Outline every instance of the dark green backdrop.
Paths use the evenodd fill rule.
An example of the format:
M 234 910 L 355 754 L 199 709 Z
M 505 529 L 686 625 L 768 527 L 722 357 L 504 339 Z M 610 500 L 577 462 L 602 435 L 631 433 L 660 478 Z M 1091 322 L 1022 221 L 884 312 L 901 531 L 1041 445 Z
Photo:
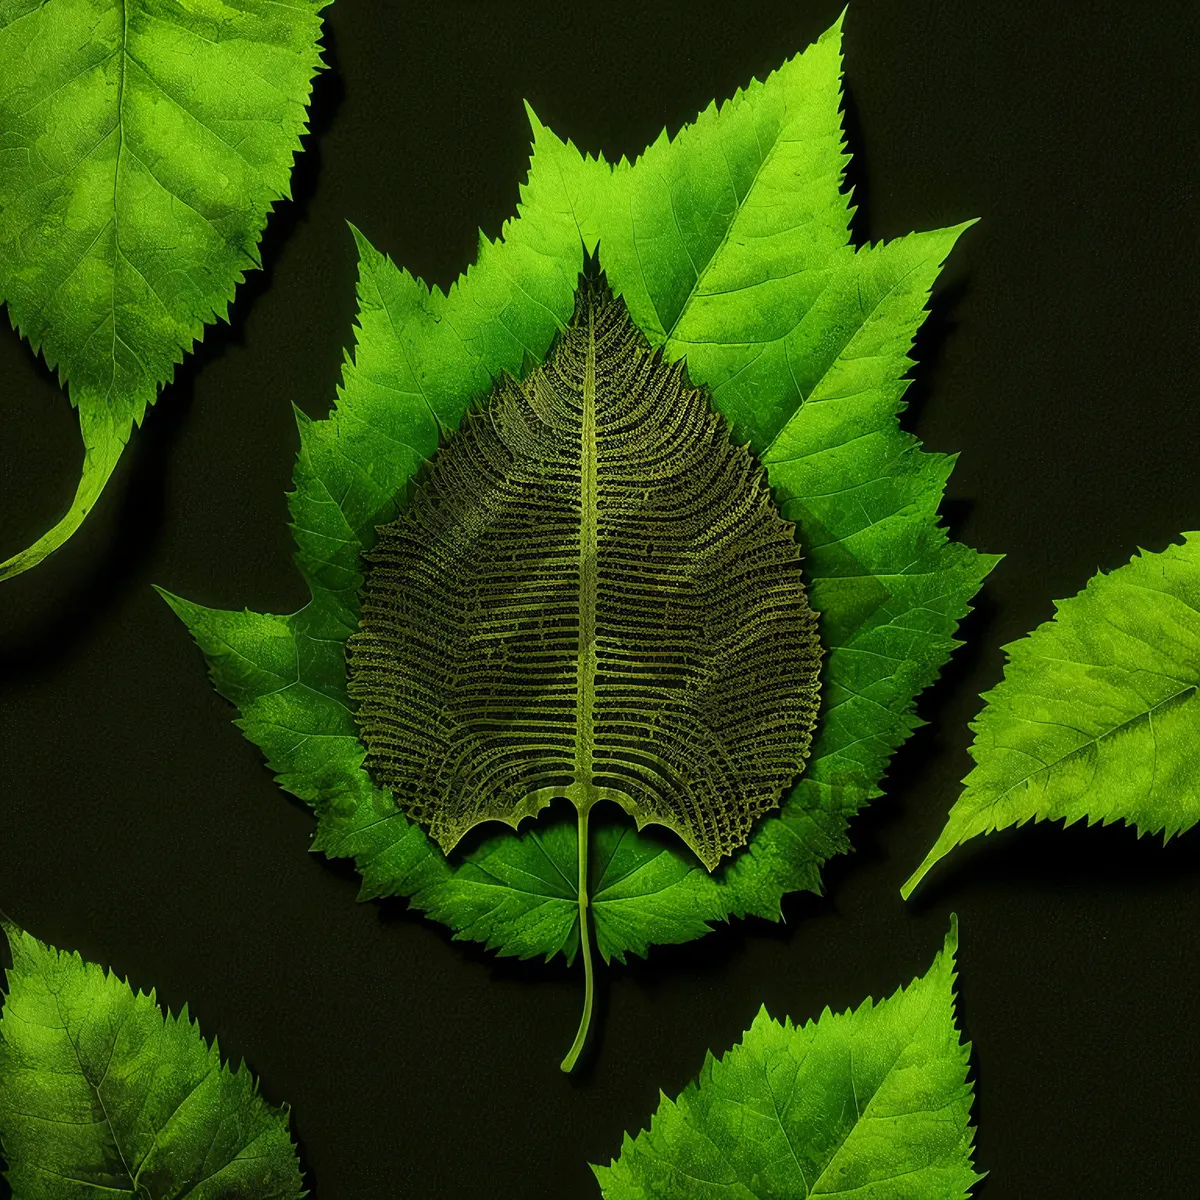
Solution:
M 980 1200 L 1195 1197 L 1200 1173 L 1196 1096 L 1200 1052 L 1200 841 L 1195 831 L 1166 848 L 1125 828 L 1015 830 L 957 853 L 907 907 L 897 889 L 932 841 L 968 767 L 966 723 L 1002 670 L 1000 647 L 1051 615 L 1053 598 L 1200 523 L 1196 370 L 1196 8 L 1193 1 L 949 4 L 935 0 L 858 0 L 847 20 L 848 137 L 856 158 L 860 241 L 982 217 L 954 254 L 923 338 L 909 424 L 933 449 L 962 451 L 946 510 L 955 536 L 1006 555 L 964 631 L 970 642 L 920 708 L 930 722 L 897 756 L 887 795 L 853 825 L 858 853 L 829 867 L 827 898 L 791 898 L 784 928 L 749 922 L 605 974 L 595 1065 L 570 1081 L 556 1067 L 577 1023 L 581 980 L 561 965 L 502 964 L 394 904 L 357 906 L 351 873 L 306 854 L 312 819 L 278 790 L 207 681 L 200 656 L 150 583 L 210 604 L 287 612 L 305 599 L 291 560 L 284 499 L 297 442 L 290 406 L 326 412 L 350 335 L 356 263 L 346 218 L 407 267 L 445 286 L 513 209 L 528 157 L 523 97 L 561 134 L 619 157 L 798 50 L 836 18 L 841 0 L 663 3 L 338 3 L 328 11 L 330 72 L 316 86 L 314 134 L 296 175 L 297 201 L 273 218 L 263 249 L 268 266 L 238 294 L 232 330 L 216 329 L 163 397 L 86 528 L 52 561 L 0 590 L 0 908 L 41 937 L 111 965 L 176 1008 L 185 1001 L 228 1054 L 247 1057 L 271 1099 L 291 1101 L 315 1200 L 570 1200 L 597 1195 L 584 1163 L 614 1155 L 622 1134 L 696 1073 L 706 1048 L 728 1048 L 761 1004 L 799 1019 L 890 991 L 927 967 L 954 909 L 961 915 L 961 1019 L 975 1046 Z M 0 557 L 32 541 L 64 508 L 80 463 L 75 418 L 51 377 L 11 332 L 0 332 Z

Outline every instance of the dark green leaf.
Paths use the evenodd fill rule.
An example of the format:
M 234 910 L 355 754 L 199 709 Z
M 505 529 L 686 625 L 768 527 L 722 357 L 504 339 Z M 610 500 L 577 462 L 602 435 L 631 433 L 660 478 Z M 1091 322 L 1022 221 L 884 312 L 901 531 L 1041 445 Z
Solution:
M 11 926 L 5 926 L 13 958 L 0 1028 L 0 1135 L 15 1200 L 98 1200 L 116 1195 L 161 1200 L 300 1200 L 303 1182 L 289 1132 L 288 1110 L 273 1108 L 259 1097 L 254 1079 L 244 1064 L 235 1071 L 222 1063 L 217 1044 L 207 1044 L 185 1009 L 177 1016 L 162 1013 L 153 994 L 137 992 L 100 967 L 45 945 Z

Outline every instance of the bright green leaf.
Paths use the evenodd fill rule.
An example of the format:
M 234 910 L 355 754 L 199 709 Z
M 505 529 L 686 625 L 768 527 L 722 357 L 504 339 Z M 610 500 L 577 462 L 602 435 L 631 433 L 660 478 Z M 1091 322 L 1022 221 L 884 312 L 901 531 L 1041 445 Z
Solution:
M 0 1140 L 8 1165 L 8 1178 L 17 1200 L 96 1200 L 119 1194 L 146 1200 L 298 1200 L 305 1192 L 286 1111 L 266 1104 L 244 1063 L 235 1071 L 222 1063 L 217 1045 L 206 1042 L 184 1008 L 178 1016 L 163 1013 L 155 1000 L 73 953 L 59 951 L 10 926 L 4 926 L 13 957 L 0 1027 Z
M 289 178 L 319 57 L 320 11 L 330 0 L 201 0 L 0 0 L 0 293 L 12 322 L 58 373 L 79 412 L 86 457 L 78 493 L 68 515 L 35 545 L 0 565 L 0 580 L 27 570 L 66 541 L 94 505 L 131 432 L 208 324 L 223 318 L 245 271 L 260 266 L 258 243 L 273 203 L 289 194 Z
M 901 891 L 906 899 L 933 865 L 966 839 L 1030 821 L 1061 820 L 1068 825 L 1086 817 L 1088 825 L 1124 820 L 1140 833 L 1164 833 L 1166 839 L 1200 822 L 1200 777 L 1195 766 L 1200 736 L 1200 532 L 1159 553 L 1142 552 L 1123 567 L 1094 577 L 1078 596 L 1057 603 L 1056 617 L 1008 647 L 1004 681 L 983 696 L 986 705 L 971 727 L 976 737 L 970 751 L 976 762 L 936 844 Z
M 312 849 L 354 859 L 363 877 L 363 898 L 398 894 L 457 932 L 508 955 L 573 957 L 578 944 L 575 816 L 555 804 L 534 823 L 475 842 L 445 857 L 368 777 L 346 686 L 345 642 L 357 627 L 362 554 L 395 513 L 416 470 L 504 371 L 521 377 L 538 364 L 569 317 L 584 250 L 593 251 L 649 338 L 706 386 L 764 463 L 783 515 L 795 521 L 825 654 L 824 699 L 808 766 L 777 814 L 761 819 L 747 847 L 710 875 L 685 847 L 597 811 L 588 871 L 597 944 L 606 959 L 694 938 L 733 915 L 778 918 L 785 893 L 819 889 L 821 863 L 848 848 L 847 822 L 879 789 L 889 756 L 918 724 L 912 705 L 952 653 L 956 626 L 995 560 L 948 540 L 936 514 L 953 459 L 926 453 L 899 425 L 911 347 L 938 272 L 963 226 L 855 250 L 848 243 L 849 200 L 841 185 L 840 23 L 808 50 L 629 164 L 586 158 L 533 117 L 534 151 L 517 214 L 448 293 L 428 288 L 357 237 L 360 256 L 358 328 L 335 411 L 324 421 L 299 417 L 301 446 L 290 500 L 300 567 L 313 592 L 310 604 L 287 618 L 219 610 L 168 596 L 206 654 L 217 689 L 237 705 L 244 734 L 262 748 L 281 784 L 313 806 L 319 821 Z
M 720 1059 L 707 1055 L 700 1077 L 673 1100 L 664 1096 L 648 1130 L 624 1139 L 620 1156 L 608 1167 L 593 1166 L 606 1200 L 804 1200 L 815 1196 L 859 1200 L 963 1200 L 980 1177 L 973 1169 L 972 1087 L 968 1079 L 969 1043 L 963 1045 L 955 1023 L 954 990 L 957 923 L 953 918 L 946 943 L 926 975 L 877 1005 L 868 999 L 857 1010 L 834 1014 L 827 1007 L 819 1018 L 800 1027 L 772 1020 L 763 1008 L 741 1042 Z

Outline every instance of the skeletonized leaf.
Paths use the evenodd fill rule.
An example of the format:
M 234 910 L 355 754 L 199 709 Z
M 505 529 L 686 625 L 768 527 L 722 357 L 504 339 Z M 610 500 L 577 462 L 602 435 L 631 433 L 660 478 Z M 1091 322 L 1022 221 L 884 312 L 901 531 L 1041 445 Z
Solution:
M 467 414 L 396 521 L 379 529 L 363 589 L 361 629 L 348 640 L 349 687 L 372 774 L 448 853 L 473 826 L 494 819 L 516 826 L 558 797 L 570 798 L 583 817 L 598 800 L 616 801 L 642 826 L 652 822 L 673 830 L 709 868 L 746 841 L 756 818 L 773 807 L 801 769 L 815 721 L 820 653 L 814 616 L 805 599 L 793 529 L 774 509 L 764 473 L 679 365 L 664 365 L 629 319 L 624 305 L 595 274 L 580 283 L 575 313 L 546 362 L 523 381 L 501 381 L 483 409 Z
M 962 1043 L 955 1023 L 954 990 L 957 923 L 954 918 L 944 946 L 927 974 L 876 1005 L 869 998 L 856 1010 L 822 1015 L 800 1027 L 773 1021 L 763 1008 L 741 1042 L 719 1059 L 708 1054 L 699 1078 L 673 1100 L 664 1096 L 648 1130 L 624 1139 L 620 1156 L 608 1167 L 593 1166 L 606 1200 L 804 1200 L 809 1197 L 851 1200 L 963 1200 L 980 1177 L 973 1169 L 972 1087 L 968 1079 L 969 1044 Z
M 1056 617 L 1008 647 L 1004 681 L 983 696 L 986 706 L 971 726 L 976 736 L 970 751 L 976 762 L 936 844 L 901 890 L 906 899 L 935 863 L 967 839 L 1030 821 L 1087 819 L 1089 825 L 1124 820 L 1143 833 L 1162 833 L 1168 838 L 1200 822 L 1200 534 L 1193 532 L 1160 553 L 1140 552 L 1126 566 L 1095 576 L 1076 597 L 1058 602 Z
M 68 515 L 33 546 L 0 565 L 0 580 L 27 570 L 66 541 L 94 505 L 133 429 L 208 324 L 223 318 L 244 271 L 260 266 L 258 243 L 273 203 L 288 195 L 290 170 L 306 125 L 306 105 L 319 60 L 320 11 L 330 0 L 213 0 L 187 4 L 166 0 L 0 0 L 0 294 L 13 323 L 58 374 L 79 412 L 85 455 L 81 484 Z
M 0 1026 L 0 1140 L 17 1200 L 91 1200 L 118 1194 L 157 1200 L 300 1200 L 303 1182 L 289 1131 L 288 1112 L 265 1103 L 244 1063 L 235 1072 L 222 1062 L 217 1044 L 208 1045 L 184 1008 L 178 1016 L 163 1013 L 155 1000 L 74 953 L 61 952 L 6 924 L 13 960 Z

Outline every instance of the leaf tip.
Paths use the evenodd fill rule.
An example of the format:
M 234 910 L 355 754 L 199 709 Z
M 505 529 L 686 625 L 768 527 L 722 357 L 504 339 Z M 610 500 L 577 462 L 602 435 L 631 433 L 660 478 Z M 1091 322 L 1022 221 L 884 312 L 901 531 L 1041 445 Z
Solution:
M 931 851 L 926 857 L 918 868 L 914 871 L 900 888 L 900 893 L 903 900 L 907 901 L 926 875 L 928 871 L 937 860 Z
M 907 900 L 932 868 L 956 846 L 964 840 L 955 827 L 956 805 L 944 829 L 919 866 L 900 888 L 902 899 Z
M 534 109 L 531 103 L 527 98 L 522 101 L 535 141 L 539 133 L 546 131 L 546 126 L 541 122 Z
M 359 254 L 360 262 L 360 273 L 364 263 L 379 258 L 379 253 L 363 232 L 352 222 L 347 220 L 346 224 L 350 231 Z
M 15 953 L 16 942 L 24 931 L 0 908 L 0 929 L 5 935 L 11 952 Z
M 189 618 L 195 606 L 189 601 L 156 584 L 151 584 L 153 589 L 168 605 L 179 619 L 190 625 Z

